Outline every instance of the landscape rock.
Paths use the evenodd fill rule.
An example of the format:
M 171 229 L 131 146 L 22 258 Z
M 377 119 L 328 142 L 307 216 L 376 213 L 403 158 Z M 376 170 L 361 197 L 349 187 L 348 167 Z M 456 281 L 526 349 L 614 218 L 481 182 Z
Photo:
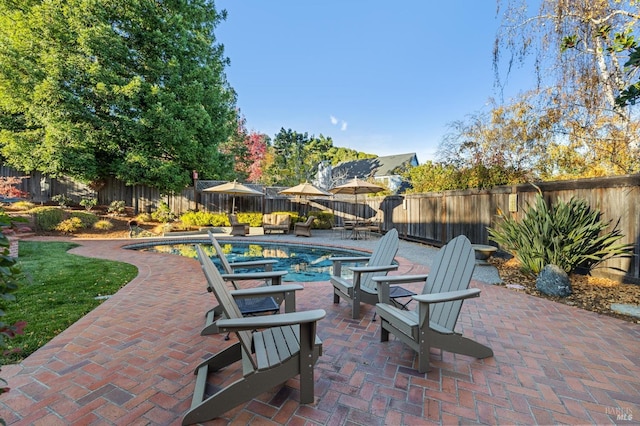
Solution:
M 556 265 L 549 264 L 544 267 L 536 279 L 536 288 L 542 293 L 549 296 L 554 296 L 565 297 L 570 295 L 572 291 L 570 280 L 568 274 L 561 268 Z

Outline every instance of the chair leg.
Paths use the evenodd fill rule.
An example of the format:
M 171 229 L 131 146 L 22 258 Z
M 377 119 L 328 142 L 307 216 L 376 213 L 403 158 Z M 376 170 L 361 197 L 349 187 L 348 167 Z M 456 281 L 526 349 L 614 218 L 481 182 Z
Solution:
M 420 331 L 421 335 L 419 338 L 418 365 L 418 372 L 423 373 L 430 371 L 429 361 L 430 351 L 430 344 L 429 333 L 425 333 L 424 331 Z

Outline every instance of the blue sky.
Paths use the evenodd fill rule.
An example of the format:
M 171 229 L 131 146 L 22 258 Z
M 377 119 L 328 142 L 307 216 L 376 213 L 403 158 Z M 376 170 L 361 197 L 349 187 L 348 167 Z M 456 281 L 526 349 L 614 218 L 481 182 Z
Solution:
M 225 53 L 232 63 L 226 70 L 229 82 L 238 94 L 237 104 L 247 121 L 247 129 L 267 134 L 272 138 L 283 128 L 332 138 L 335 146 L 346 147 L 380 156 L 416 152 L 420 163 L 434 159 L 434 153 L 448 129 L 448 124 L 484 109 L 489 97 L 501 98 L 496 89 L 492 64 L 492 50 L 499 22 L 495 0 L 407 0 L 395 2 L 375 0 L 270 1 L 258 0 L 217 0 L 216 9 L 227 9 L 228 17 L 216 29 L 216 40 L 225 46 Z M 523 70 L 511 77 L 503 96 L 507 98 L 527 89 L 533 84 L 533 71 Z

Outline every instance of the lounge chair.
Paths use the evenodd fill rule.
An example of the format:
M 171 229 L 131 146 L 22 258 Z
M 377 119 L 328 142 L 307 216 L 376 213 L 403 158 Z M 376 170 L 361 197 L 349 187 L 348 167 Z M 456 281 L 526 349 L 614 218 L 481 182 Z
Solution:
M 230 235 L 235 236 L 245 236 L 249 234 L 250 230 L 250 225 L 247 223 L 239 223 L 236 214 L 230 214 L 229 219 L 231 226 L 231 231 Z
M 305 222 L 299 222 L 294 224 L 294 232 L 295 236 L 302 236 L 311 237 L 311 227 L 313 223 L 313 221 L 317 218 L 314 216 L 309 216 Z
M 289 214 L 278 214 L 273 213 L 269 214 L 263 214 L 263 221 L 262 225 L 264 234 L 270 234 L 275 231 L 279 231 L 285 233 L 283 234 L 288 234 L 290 229 L 291 217 Z
M 330 281 L 334 288 L 333 303 L 339 303 L 341 297 L 352 304 L 352 319 L 359 319 L 360 303 L 374 305 L 379 302 L 376 283 L 371 279 L 375 276 L 384 276 L 390 271 L 397 269 L 399 265 L 392 263 L 397 252 L 399 245 L 398 231 L 393 229 L 379 240 L 371 255 L 372 256 L 337 257 L 329 258 L 333 263 L 333 270 Z M 390 299 L 400 307 L 405 307 L 407 303 L 401 304 L 400 300 L 416 294 L 399 286 L 394 286 L 391 290 Z M 366 263 L 366 266 L 354 266 L 349 268 L 353 273 L 353 280 L 342 277 L 342 264 L 347 263 Z
M 422 293 L 412 297 L 418 302 L 415 311 L 400 310 L 392 304 L 387 296 L 389 292 L 388 285 L 409 282 L 413 277 L 391 277 L 377 278 L 381 301 L 376 306 L 376 311 L 381 319 L 381 341 L 388 341 L 390 332 L 418 353 L 418 372 L 423 373 L 429 371 L 429 353 L 431 346 L 451 352 L 471 356 L 479 359 L 493 356 L 493 352 L 490 348 L 456 333 L 455 328 L 464 299 L 481 295 L 479 289 L 469 287 L 475 265 L 475 253 L 469 241 L 465 236 L 457 236 L 440 250 L 434 259 Z
M 218 321 L 221 331 L 237 333 L 238 341 L 201 363 L 195 370 L 197 377 L 191 407 L 182 420 L 183 425 L 201 423 L 218 417 L 237 406 L 248 401 L 296 376 L 300 375 L 300 403 L 310 403 L 314 402 L 314 365 L 322 351 L 322 343 L 316 335 L 316 323 L 327 315 L 323 309 L 256 317 L 243 317 L 236 303 L 215 266 L 203 251 L 201 246 L 196 245 L 197 254 L 202 263 L 203 271 L 208 282 L 224 310 L 225 318 Z M 242 362 L 243 377 L 215 392 L 210 396 L 206 397 L 207 379 L 210 372 L 216 372 L 238 361 Z

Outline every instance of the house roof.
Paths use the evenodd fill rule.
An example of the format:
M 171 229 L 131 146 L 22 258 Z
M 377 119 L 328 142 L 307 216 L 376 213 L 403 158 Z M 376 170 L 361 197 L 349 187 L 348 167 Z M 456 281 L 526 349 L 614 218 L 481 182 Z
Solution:
M 405 169 L 409 166 L 417 163 L 417 158 L 415 153 L 407 153 L 380 157 L 369 159 L 356 160 L 340 163 L 333 168 L 333 175 L 338 176 L 342 179 L 348 179 L 356 177 L 361 178 L 387 176 L 398 174 L 397 169 Z

